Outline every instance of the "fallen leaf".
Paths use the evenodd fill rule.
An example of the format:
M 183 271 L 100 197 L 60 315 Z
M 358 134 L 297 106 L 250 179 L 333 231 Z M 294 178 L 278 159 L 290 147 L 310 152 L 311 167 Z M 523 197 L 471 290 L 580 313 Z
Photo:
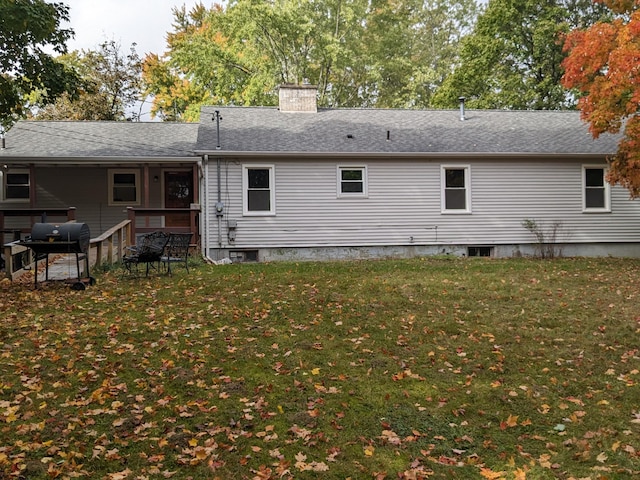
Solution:
M 496 472 L 488 468 L 481 468 L 480 473 L 482 477 L 491 480 L 495 480 L 504 478 L 505 474 L 505 472 L 501 471 Z

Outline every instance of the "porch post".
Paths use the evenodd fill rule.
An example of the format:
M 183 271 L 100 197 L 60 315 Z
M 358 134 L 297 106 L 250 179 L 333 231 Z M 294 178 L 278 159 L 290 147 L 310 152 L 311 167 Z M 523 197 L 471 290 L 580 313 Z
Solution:
M 129 206 L 128 208 L 127 206 L 127 212 L 128 220 L 130 220 L 129 239 L 130 245 L 135 245 L 135 237 L 136 223 L 135 212 L 134 208 Z
M 199 244 L 199 239 L 200 233 L 198 223 L 198 214 L 200 210 L 198 206 L 196 209 L 194 203 L 190 207 L 190 231 L 193 232 L 193 239 L 194 243 Z
M 199 189 L 199 172 L 198 165 L 196 164 L 192 166 L 193 181 L 192 179 L 193 189 L 193 202 L 199 204 L 200 202 Z
M 193 233 L 193 240 L 195 244 L 200 245 L 200 236 L 199 215 L 201 211 L 200 206 L 199 179 L 199 169 L 197 163 L 192 166 L 193 178 L 193 202 L 198 204 L 199 208 L 197 211 L 194 211 L 193 206 L 191 206 L 190 219 L 190 228 Z
M 1 208 L 0 211 L 0 240 L 1 238 L 2 242 L 0 245 L 1 248 L 4 244 L 4 231 L 3 233 L 4 228 L 5 218 L 4 212 Z
M 149 169 L 149 165 L 145 164 L 143 168 L 143 174 L 144 204 L 144 208 L 150 208 L 150 192 Z M 148 215 L 145 219 L 145 227 L 150 227 L 150 220 Z

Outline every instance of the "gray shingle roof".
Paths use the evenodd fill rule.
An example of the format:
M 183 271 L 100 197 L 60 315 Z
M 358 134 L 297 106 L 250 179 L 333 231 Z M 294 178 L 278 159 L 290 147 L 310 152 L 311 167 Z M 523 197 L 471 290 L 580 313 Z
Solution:
M 250 155 L 258 153 L 269 155 L 466 155 L 609 155 L 616 152 L 619 136 L 606 134 L 594 141 L 577 111 L 511 111 L 467 110 L 462 122 L 458 110 L 319 109 L 317 113 L 282 113 L 275 107 L 203 107 L 200 124 L 149 122 L 95 122 L 27 121 L 18 122 L 6 135 L 6 148 L 0 151 L 0 158 L 48 159 L 143 158 L 178 158 L 195 157 L 199 152 L 226 155 Z M 220 110 L 220 150 L 215 149 L 218 142 L 216 123 L 211 119 L 215 110 Z
M 194 148 L 199 124 L 147 122 L 39 121 L 20 121 L 6 135 L 6 148 L 0 151 L 0 157 L 81 159 L 107 157 L 137 158 L 142 157 L 187 157 L 194 156 Z
M 460 121 L 460 111 L 444 110 L 321 109 L 316 113 L 282 113 L 275 107 L 204 107 L 202 111 L 196 151 L 222 154 L 249 154 L 253 152 L 272 152 L 276 154 L 382 154 L 409 155 L 467 154 L 543 155 L 566 154 L 606 155 L 616 153 L 618 137 L 613 135 L 603 135 L 597 140 L 593 139 L 586 124 L 581 121 L 579 111 L 516 111 L 466 110 L 465 121 Z M 215 110 L 219 110 L 222 117 L 220 124 L 220 150 L 216 150 L 217 140 L 216 123 L 212 119 Z

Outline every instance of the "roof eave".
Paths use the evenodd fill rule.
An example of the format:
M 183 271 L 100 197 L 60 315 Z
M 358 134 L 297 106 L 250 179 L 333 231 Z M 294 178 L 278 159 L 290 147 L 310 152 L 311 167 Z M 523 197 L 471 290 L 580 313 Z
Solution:
M 616 153 L 580 152 L 576 153 L 556 152 L 317 152 L 295 151 L 280 152 L 276 151 L 239 151 L 217 150 L 196 150 L 195 153 L 199 155 L 207 155 L 211 157 L 246 157 L 289 158 L 293 157 L 298 158 L 303 157 L 316 158 L 320 157 L 331 158 L 342 158 L 346 157 L 363 158 L 472 158 L 486 159 L 491 158 L 556 158 L 560 157 L 569 159 L 592 158 L 606 158 Z
M 103 157 L 73 157 L 63 156 L 59 157 L 51 156 L 44 157 L 32 156 L 20 156 L 0 155 L 0 162 L 8 163 L 8 162 L 65 165 L 87 165 L 106 164 L 137 163 L 141 164 L 148 163 L 197 163 L 201 156 L 169 157 L 121 157 L 117 156 Z

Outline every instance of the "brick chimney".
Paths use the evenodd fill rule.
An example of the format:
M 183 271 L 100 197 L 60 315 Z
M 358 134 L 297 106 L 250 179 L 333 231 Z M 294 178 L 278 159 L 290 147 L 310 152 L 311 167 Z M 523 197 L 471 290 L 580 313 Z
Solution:
M 312 113 L 317 113 L 317 87 L 309 84 L 296 85 L 290 84 L 286 84 L 279 87 L 279 111 L 289 113 L 295 112 Z

